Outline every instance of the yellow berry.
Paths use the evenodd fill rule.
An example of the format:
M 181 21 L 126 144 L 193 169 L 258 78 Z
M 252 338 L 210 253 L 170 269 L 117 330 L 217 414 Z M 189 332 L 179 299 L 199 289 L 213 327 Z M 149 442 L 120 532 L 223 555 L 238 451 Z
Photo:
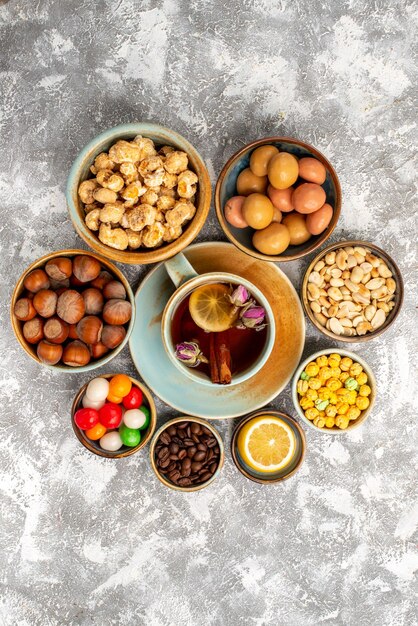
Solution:
M 337 407 L 332 405 L 333 404 L 329 404 L 325 410 L 325 415 L 328 417 L 335 417 L 337 414 Z
M 314 362 L 310 362 L 306 367 L 305 370 L 308 376 L 313 377 L 317 375 L 319 371 L 319 369 L 318 365 Z
M 359 395 L 362 396 L 369 396 L 371 393 L 371 389 L 369 385 L 364 384 L 360 387 L 359 391 Z
M 349 372 L 342 372 L 339 377 L 340 381 L 343 383 L 350 377 Z
M 366 384 L 368 380 L 367 374 L 365 372 L 361 372 L 357 377 L 356 375 L 356 380 L 360 386 Z
M 327 366 L 328 362 L 328 359 L 326 355 L 322 355 L 322 356 L 317 357 L 316 362 L 317 364 L 320 368 L 323 367 Z
M 306 415 L 307 419 L 312 420 L 319 415 L 319 411 L 314 407 L 310 408 L 308 408 L 305 412 L 305 417 Z
M 314 402 L 308 398 L 306 397 L 304 397 L 300 399 L 300 405 L 304 410 L 309 408 L 314 407 Z
M 334 361 L 336 361 L 337 365 L 339 364 L 341 360 L 341 356 L 340 355 L 336 353 L 333 353 L 328 357 Z
M 327 380 L 326 385 L 331 391 L 335 391 L 341 388 L 342 387 L 342 383 L 336 378 L 331 378 Z
M 306 392 L 308 388 L 308 381 L 304 380 L 299 380 L 297 383 L 297 390 L 299 394 L 300 395 L 304 395 Z
M 344 357 L 341 361 L 340 364 L 340 368 L 342 371 L 346 371 L 348 372 L 350 368 L 353 363 L 352 359 L 348 357 Z
M 337 412 L 339 415 L 343 415 L 347 413 L 349 409 L 349 407 L 348 403 L 339 403 L 341 404 L 337 404 Z
M 350 371 L 350 376 L 355 377 L 359 375 L 363 370 L 363 368 L 359 363 L 355 362 L 350 368 L 349 373 Z
M 308 382 L 308 386 L 312 389 L 318 390 L 321 386 L 321 382 L 318 378 L 312 377 Z
M 306 397 L 314 401 L 318 398 L 318 393 L 316 390 L 309 388 L 308 389 L 306 393 Z
M 336 418 L 335 423 L 340 429 L 345 429 L 347 428 L 349 423 L 349 418 L 348 420 L 347 416 L 342 415 L 338 415 Z
M 325 425 L 325 420 L 323 417 L 319 416 L 313 420 L 314 425 L 320 428 L 323 428 Z
M 370 403 L 369 399 L 367 397 L 359 396 L 358 396 L 356 400 L 356 406 L 362 411 L 368 408 L 368 407 Z
M 333 428 L 335 424 L 335 421 L 334 417 L 330 417 L 332 416 L 328 417 L 327 418 L 325 421 L 325 426 L 328 428 Z
M 346 414 L 346 415 L 350 421 L 353 420 L 357 419 L 360 416 L 361 412 L 357 407 L 350 407 Z

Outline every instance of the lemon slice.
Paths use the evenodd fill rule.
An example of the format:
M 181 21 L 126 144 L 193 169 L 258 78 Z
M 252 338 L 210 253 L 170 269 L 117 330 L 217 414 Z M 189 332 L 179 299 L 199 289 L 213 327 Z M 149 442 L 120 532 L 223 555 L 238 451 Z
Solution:
M 247 465 L 258 472 L 267 473 L 276 472 L 286 467 L 291 461 L 294 455 L 296 446 L 296 439 L 293 431 L 289 425 L 279 418 L 271 416 L 261 416 L 253 419 L 243 426 L 238 436 L 237 445 L 241 456 Z
M 208 284 L 197 288 L 192 293 L 189 300 L 189 310 L 192 318 L 196 325 L 208 332 L 221 332 L 230 328 L 237 318 L 238 313 L 232 314 L 233 307 L 228 297 L 230 291 L 227 285 L 223 284 Z

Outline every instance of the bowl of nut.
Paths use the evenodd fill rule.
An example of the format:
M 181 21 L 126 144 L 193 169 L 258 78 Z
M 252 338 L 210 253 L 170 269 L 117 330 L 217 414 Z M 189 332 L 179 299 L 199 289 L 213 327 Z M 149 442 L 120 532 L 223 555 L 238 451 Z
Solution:
M 402 276 L 398 267 L 392 258 L 383 250 L 371 243 L 360 241 L 346 241 L 332 244 L 320 252 L 309 265 L 305 273 L 302 286 L 302 302 L 306 313 L 311 321 L 321 332 L 334 339 L 345 342 L 361 342 L 370 340 L 384 332 L 394 322 L 400 311 L 402 305 L 404 292 Z
M 211 184 L 207 169 L 202 159 L 193 146 L 178 133 L 158 125 L 149 123 L 132 123 L 118 126 L 102 133 L 87 144 L 76 158 L 69 175 L 66 194 L 70 215 L 77 232 L 92 249 L 110 259 L 124 263 L 135 264 L 157 263 L 172 257 L 192 242 L 203 226 L 209 211 L 211 199 Z
M 138 381 L 125 374 L 104 374 L 97 378 L 92 379 L 81 388 L 74 399 L 71 412 L 71 417 L 73 429 L 79 441 L 92 453 L 107 458 L 122 458 L 136 453 L 146 445 L 152 436 L 156 426 L 156 408 L 152 396 L 146 387 Z
M 215 208 L 219 222 L 227 238 L 244 252 L 259 259 L 278 262 L 298 259 L 314 251 L 328 239 L 337 224 L 341 209 L 341 188 L 336 172 L 328 160 L 313 146 L 295 139 L 284 137 L 267 137 L 253 142 L 242 148 L 230 158 L 220 173 L 215 189 Z
M 303 421 L 311 427 L 322 432 L 334 435 L 350 431 L 364 423 L 371 411 L 376 397 L 376 381 L 372 371 L 368 364 L 356 354 L 345 350 L 328 348 L 312 355 L 299 365 L 292 382 L 292 399 L 298 415 Z
M 42 365 L 67 372 L 92 370 L 107 363 L 123 349 L 129 338 L 135 320 L 135 306 L 133 293 L 126 278 L 115 265 L 95 254 L 81 250 L 63 250 L 48 254 L 34 262 L 20 277 L 13 292 L 11 306 L 11 321 L 14 332 L 20 344 L 29 356 Z
M 224 448 L 222 440 L 217 430 L 208 422 L 200 418 L 188 416 L 182 416 L 168 421 L 157 431 L 152 440 L 150 448 L 150 454 L 151 464 L 156 475 L 163 484 L 177 491 L 194 492 L 208 486 L 218 477 L 224 462 Z

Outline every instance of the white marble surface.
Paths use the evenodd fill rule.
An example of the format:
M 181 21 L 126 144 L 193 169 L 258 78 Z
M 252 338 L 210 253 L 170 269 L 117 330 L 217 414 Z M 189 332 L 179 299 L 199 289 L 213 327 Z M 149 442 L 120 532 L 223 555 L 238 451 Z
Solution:
M 103 625 L 189 626 L 310 626 L 325 625 L 413 626 L 416 622 L 417 525 L 417 308 L 417 221 L 414 205 L 416 163 L 416 69 L 413 45 L 417 24 L 417 5 L 411 0 L 315 2 L 305 0 L 157 1 L 112 0 L 60 2 L 11 0 L 0 6 L 0 128 L 2 163 L 0 171 L 1 243 L 1 356 L 2 439 L 0 492 L 2 500 L 0 624 L 7 626 Z M 222 475 L 212 487 L 192 496 L 171 492 L 155 480 L 146 453 L 116 462 L 96 458 L 82 448 L 71 431 L 69 412 L 72 397 L 85 378 L 81 375 L 58 375 L 39 367 L 22 353 L 11 331 L 8 309 L 14 282 L 29 263 L 50 250 L 83 246 L 69 222 L 64 195 L 67 173 L 77 152 L 93 135 L 120 122 L 155 120 L 184 134 L 202 153 L 214 181 L 227 157 L 248 141 L 269 134 L 293 135 L 314 144 L 328 156 L 339 174 L 343 190 L 343 214 L 332 240 L 359 238 L 377 243 L 398 261 L 405 279 L 405 304 L 396 325 L 376 341 L 353 347 L 373 365 L 380 386 L 376 407 L 366 425 L 352 434 L 336 438 L 308 431 L 308 456 L 302 470 L 288 482 L 266 489 L 241 477 L 228 455 Z M 199 240 L 223 239 L 213 209 Z M 305 354 L 330 344 L 309 325 Z M 127 350 L 113 362 L 112 369 L 136 373 Z M 284 269 L 298 287 L 305 262 L 288 264 Z M 288 387 L 274 402 L 275 407 L 293 413 Z M 147 268 L 123 268 L 136 287 Z M 158 402 L 160 423 L 175 412 Z M 231 424 L 225 421 L 219 424 L 228 446 Z

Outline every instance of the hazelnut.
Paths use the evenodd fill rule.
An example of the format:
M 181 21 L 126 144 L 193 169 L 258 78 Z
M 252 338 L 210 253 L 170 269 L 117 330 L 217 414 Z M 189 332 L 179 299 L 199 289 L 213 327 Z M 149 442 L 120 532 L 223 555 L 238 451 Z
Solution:
M 79 255 L 74 258 L 73 263 L 73 273 L 76 278 L 83 283 L 85 283 L 95 279 L 99 275 L 101 268 L 99 261 L 93 257 L 86 255 Z
M 33 299 L 33 305 L 36 310 L 38 314 L 45 318 L 51 317 L 55 314 L 56 310 L 58 297 L 56 293 L 49 289 L 42 289 L 36 293 Z
M 60 318 L 70 324 L 74 324 L 78 323 L 85 313 L 85 307 L 84 300 L 81 294 L 74 290 L 67 290 L 59 296 L 57 304 L 57 313 Z
M 65 364 L 69 366 L 76 367 L 83 366 L 88 364 L 91 358 L 90 353 L 87 346 L 83 342 L 76 340 L 71 342 L 65 347 L 63 352 L 62 359 Z
M 102 330 L 101 341 L 108 349 L 113 349 L 120 345 L 124 339 L 126 335 L 126 329 L 122 326 L 105 325 Z
M 96 288 L 87 288 L 82 294 L 85 306 L 85 313 L 88 315 L 96 315 L 101 313 L 103 309 L 104 304 L 104 300 L 102 292 Z
M 77 326 L 77 332 L 79 339 L 85 343 L 90 344 L 95 344 L 100 341 L 103 325 L 102 321 L 97 316 L 89 315 L 80 320 Z
M 99 289 L 103 289 L 106 284 L 115 279 L 113 277 L 108 271 L 104 270 L 102 270 L 98 276 L 98 277 L 91 281 L 91 286 Z
M 43 289 L 48 289 L 50 285 L 49 279 L 45 271 L 41 269 L 35 269 L 25 278 L 23 283 L 25 288 L 29 291 L 35 293 Z
M 121 282 L 114 280 L 112 280 L 104 286 L 103 290 L 103 294 L 106 299 L 126 299 L 126 292 L 125 288 Z
M 90 345 L 89 347 L 91 354 L 94 359 L 96 359 L 100 358 L 106 354 L 109 350 L 102 342 L 98 342 L 98 343 Z
M 23 326 L 23 334 L 27 342 L 31 344 L 35 344 L 42 340 L 44 336 L 43 329 L 44 322 L 41 318 L 36 317 L 31 320 L 26 322 Z
M 50 279 L 50 288 L 52 289 L 59 295 L 64 292 L 64 291 L 70 287 L 70 280 L 69 278 L 59 281 L 52 279 Z
M 44 334 L 46 339 L 50 342 L 54 344 L 61 344 L 68 338 L 69 334 L 69 325 L 57 317 L 53 317 L 46 322 L 44 326 Z
M 53 365 L 57 364 L 60 360 L 63 353 L 63 347 L 60 345 L 54 344 L 44 340 L 41 340 L 37 347 L 37 354 L 40 361 L 46 364 Z
M 132 309 L 131 303 L 125 300 L 117 299 L 112 299 L 107 301 L 104 307 L 103 312 L 103 317 L 104 321 L 108 324 L 115 325 L 122 325 L 126 323 L 131 319 Z
M 74 323 L 69 325 L 69 333 L 68 338 L 73 339 L 78 339 L 77 326 L 78 325 Z
M 69 278 L 72 273 L 72 263 L 71 259 L 64 257 L 58 257 L 49 261 L 48 261 L 45 267 L 45 271 L 50 278 L 56 281 L 62 281 Z
M 21 298 L 15 303 L 14 310 L 14 314 L 19 320 L 23 321 L 27 321 L 33 319 L 36 315 L 36 311 L 33 305 L 32 299 L 25 297 L 26 298 Z

